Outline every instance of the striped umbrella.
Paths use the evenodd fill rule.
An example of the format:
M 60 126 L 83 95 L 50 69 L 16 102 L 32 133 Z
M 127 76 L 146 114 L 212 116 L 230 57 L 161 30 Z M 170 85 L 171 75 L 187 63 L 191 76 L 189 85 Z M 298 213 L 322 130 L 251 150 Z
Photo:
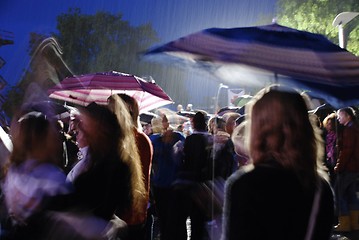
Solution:
M 49 89 L 48 93 L 50 98 L 61 100 L 66 102 L 70 102 L 75 104 L 85 106 L 92 102 L 95 102 L 99 104 L 107 104 L 107 98 L 113 94 L 124 93 L 133 97 L 138 101 L 140 112 L 148 111 L 174 102 L 172 100 L 162 89 L 162 88 L 153 82 L 148 82 L 141 78 L 130 74 L 123 73 L 112 71 L 108 72 L 104 72 L 68 77 L 66 78 L 53 88 Z
M 273 83 L 283 83 L 311 91 L 317 96 L 324 99 L 334 106 L 341 106 L 357 104 L 359 97 L 359 58 L 328 40 L 324 36 L 275 24 L 270 25 L 227 29 L 215 28 L 206 29 L 202 31 L 179 38 L 179 39 L 149 50 L 144 54 L 145 58 L 159 60 L 174 60 L 187 64 L 184 66 L 198 66 L 214 72 L 218 76 L 227 83 L 242 86 L 263 86 Z

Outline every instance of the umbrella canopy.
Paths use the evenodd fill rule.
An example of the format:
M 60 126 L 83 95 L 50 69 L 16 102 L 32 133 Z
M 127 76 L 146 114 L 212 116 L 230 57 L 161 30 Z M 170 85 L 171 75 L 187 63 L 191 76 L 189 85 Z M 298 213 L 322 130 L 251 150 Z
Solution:
M 110 72 L 106 72 L 89 74 L 69 77 L 65 78 L 61 83 L 48 90 L 49 97 L 52 98 L 85 106 L 92 102 L 95 102 L 99 104 L 107 104 L 107 98 L 113 94 L 124 93 L 133 97 L 138 101 L 140 112 L 148 111 L 174 102 L 172 100 L 155 82 L 148 82 L 141 78 L 134 75 L 112 71 Z
M 189 118 L 193 118 L 196 113 L 195 111 L 181 111 L 177 112 L 178 115 L 183 116 Z
M 142 112 L 140 115 L 140 120 L 141 124 L 144 124 L 151 123 L 151 120 L 154 118 L 158 117 L 158 115 L 154 113 L 148 111 L 146 112 Z
M 318 116 L 321 122 L 323 122 L 324 118 L 326 117 L 330 114 L 336 112 L 336 108 L 335 110 L 331 105 L 327 104 L 323 104 L 312 110 L 308 111 L 309 113 L 314 114 Z
M 334 106 L 352 105 L 358 103 L 359 79 L 359 58 L 331 42 L 324 36 L 275 24 L 270 25 L 227 29 L 211 28 L 189 35 L 150 50 L 145 53 L 145 57 L 150 59 L 154 57 L 158 58 L 155 54 L 162 53 L 161 58 L 168 56 L 176 56 L 175 60 L 179 61 L 214 71 L 222 80 L 244 86 L 251 84 L 264 86 L 273 83 L 283 83 L 314 92 Z
M 157 108 L 155 112 L 157 115 L 163 117 L 161 116 L 166 115 L 167 118 L 170 125 L 175 126 L 182 124 L 190 119 L 188 118 L 190 117 L 180 115 L 176 112 L 167 108 Z
M 217 113 L 218 116 L 222 116 L 227 113 L 231 112 L 236 113 L 238 113 L 242 115 L 244 114 L 244 108 L 242 107 L 233 107 L 228 106 L 221 108 Z
M 34 111 L 41 112 L 45 114 L 49 117 L 53 117 L 59 119 L 63 119 L 69 117 L 70 117 L 71 113 L 72 113 L 77 110 L 75 107 L 73 107 L 62 104 L 53 101 L 47 100 L 43 100 L 45 101 L 38 101 L 32 102 L 25 104 L 22 108 L 26 111 L 31 112 L 29 111 Z

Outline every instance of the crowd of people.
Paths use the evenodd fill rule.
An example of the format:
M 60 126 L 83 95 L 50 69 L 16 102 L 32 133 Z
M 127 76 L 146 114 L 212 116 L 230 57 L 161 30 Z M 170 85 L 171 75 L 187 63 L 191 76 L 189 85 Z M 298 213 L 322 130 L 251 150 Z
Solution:
M 12 119 L 9 135 L 12 141 L 13 148 L 8 159 L 2 159 L 1 189 L 2 193 L 1 239 L 111 239 L 134 240 L 159 239 L 163 240 L 256 239 L 329 239 L 334 232 L 346 232 L 359 230 L 359 203 L 356 184 L 359 173 L 359 129 L 353 108 L 347 107 L 334 112 L 319 121 L 308 113 L 309 105 L 308 99 L 295 90 L 278 85 L 273 85 L 262 90 L 247 104 L 245 115 L 231 112 L 209 118 L 206 112 L 198 110 L 190 117 L 191 129 L 171 125 L 168 114 L 162 113 L 152 119 L 151 123 L 141 124 L 139 117 L 139 108 L 135 99 L 125 94 L 116 94 L 109 97 L 107 105 L 99 105 L 94 102 L 73 112 L 68 119 L 59 120 L 49 105 L 40 109 L 34 109 L 31 104 L 24 105 Z

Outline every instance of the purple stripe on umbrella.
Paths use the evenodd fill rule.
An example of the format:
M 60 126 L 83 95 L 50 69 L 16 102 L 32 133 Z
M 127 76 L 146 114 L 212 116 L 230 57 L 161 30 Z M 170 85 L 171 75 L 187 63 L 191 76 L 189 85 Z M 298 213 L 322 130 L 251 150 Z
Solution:
M 277 24 L 272 25 L 225 29 L 212 28 L 188 35 L 153 49 L 148 50 L 145 54 L 146 59 L 157 59 L 170 63 L 181 63 L 184 67 L 192 66 L 202 68 L 215 74 L 218 79 L 237 87 L 265 86 L 271 83 L 282 83 L 306 90 L 310 90 L 312 95 L 326 100 L 333 106 L 339 107 L 359 104 L 359 58 L 353 54 L 331 42 L 321 35 L 281 26 Z

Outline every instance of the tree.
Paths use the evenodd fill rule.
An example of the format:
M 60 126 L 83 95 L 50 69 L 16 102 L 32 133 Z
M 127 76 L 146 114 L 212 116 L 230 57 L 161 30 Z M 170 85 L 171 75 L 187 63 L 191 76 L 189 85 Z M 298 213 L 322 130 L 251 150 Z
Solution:
M 333 42 L 338 44 L 338 29 L 331 25 L 337 14 L 347 11 L 352 12 L 359 12 L 359 0 L 283 0 L 278 0 L 278 23 L 290 27 L 311 32 L 323 34 L 324 35 Z M 348 40 L 347 50 L 359 56 L 359 16 L 351 22 L 351 26 L 347 26 L 353 29 L 350 34 Z
M 155 81 L 171 96 L 173 100 L 181 102 L 186 100 L 187 96 L 186 92 L 178 91 L 178 89 L 184 89 L 184 74 L 176 69 L 151 62 L 140 61 L 139 54 L 155 44 L 159 40 L 156 33 L 150 24 L 146 24 L 135 27 L 130 25 L 129 22 L 122 19 L 122 14 L 119 13 L 115 15 L 105 12 L 99 12 L 94 15 L 83 15 L 79 9 L 69 9 L 68 13 L 62 14 L 57 17 L 57 25 L 58 33 L 55 35 L 63 49 L 63 58 L 74 74 L 79 74 L 108 71 L 114 70 L 132 74 L 139 76 L 152 76 Z
M 93 15 L 81 14 L 80 9 L 70 9 L 67 13 L 62 14 L 57 17 L 57 33 L 53 33 L 50 37 L 35 33 L 30 34 L 28 53 L 31 58 L 29 66 L 16 86 L 12 87 L 8 92 L 6 101 L 3 107 L 8 116 L 12 116 L 14 112 L 19 108 L 28 94 L 35 91 L 28 91 L 29 86 L 35 83 L 42 94 L 46 94 L 46 90 L 67 76 L 74 74 L 81 74 L 114 70 L 141 76 L 152 76 L 159 85 L 176 101 L 181 102 L 187 100 L 187 93 L 178 89 L 184 89 L 185 82 L 190 80 L 184 79 L 184 74 L 180 70 L 155 63 L 140 61 L 139 54 L 153 45 L 158 41 L 157 35 L 150 24 L 146 24 L 135 27 L 131 26 L 128 22 L 123 20 L 120 13 L 115 15 L 105 12 L 99 12 Z
M 64 54 L 63 56 L 65 61 L 75 74 L 80 74 L 94 72 L 116 70 L 125 71 L 136 74 L 140 72 L 137 55 L 138 53 L 148 48 L 158 40 L 156 32 L 152 28 L 150 24 L 143 25 L 136 27 L 130 26 L 130 24 L 122 19 L 122 14 L 113 15 L 106 12 L 98 12 L 94 15 L 89 15 L 81 14 L 80 9 L 69 9 L 68 13 L 62 14 L 57 17 L 57 25 L 58 33 L 55 35 L 62 46 Z

